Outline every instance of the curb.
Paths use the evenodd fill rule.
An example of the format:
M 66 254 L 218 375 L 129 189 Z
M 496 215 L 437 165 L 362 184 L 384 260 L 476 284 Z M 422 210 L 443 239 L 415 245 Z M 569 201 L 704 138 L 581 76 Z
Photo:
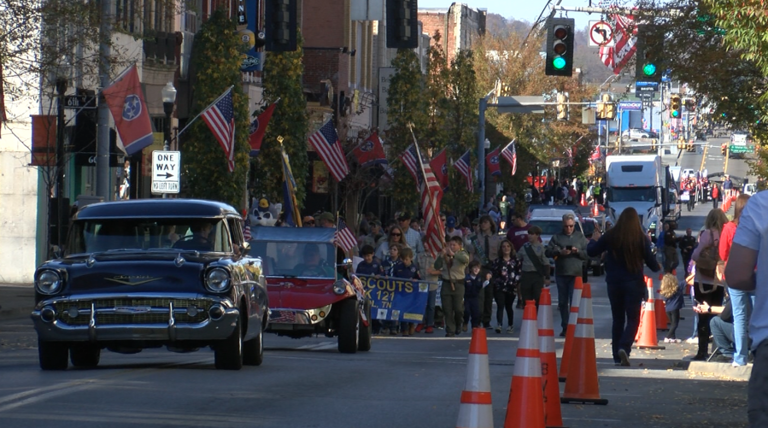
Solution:
M 745 366 L 735 367 L 730 363 L 695 361 L 691 361 L 688 370 L 690 372 L 703 375 L 710 375 L 740 381 L 748 381 L 750 377 L 752 369 L 752 363 Z

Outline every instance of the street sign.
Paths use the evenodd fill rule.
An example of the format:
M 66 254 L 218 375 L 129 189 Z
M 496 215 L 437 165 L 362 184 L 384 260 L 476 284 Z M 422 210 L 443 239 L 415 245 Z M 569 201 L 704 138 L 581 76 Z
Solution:
M 85 95 L 68 95 L 64 97 L 64 108 L 69 109 L 93 109 L 97 108 L 96 103 L 95 97 L 88 97 Z
M 642 101 L 642 108 L 645 109 L 650 109 L 652 105 L 652 100 L 649 98 L 643 98 Z
M 635 110 L 642 110 L 642 103 L 639 101 L 622 101 L 624 102 L 620 102 L 618 107 L 619 109 L 624 111 Z
M 635 89 L 636 94 L 647 93 L 653 93 L 658 91 L 659 87 L 659 83 L 655 82 L 637 81 L 636 84 L 636 91 Z
M 615 44 L 613 34 L 613 30 L 610 24 L 604 21 L 589 21 L 589 38 L 590 36 L 589 46 L 595 47 L 610 46 L 614 46 Z
M 543 104 L 545 101 L 543 96 L 514 96 L 510 97 L 498 97 L 496 106 L 499 113 L 524 113 L 543 114 L 544 112 Z
M 178 194 L 180 190 L 180 151 L 168 151 L 154 150 L 152 153 L 152 181 L 151 190 L 153 194 L 173 193 Z

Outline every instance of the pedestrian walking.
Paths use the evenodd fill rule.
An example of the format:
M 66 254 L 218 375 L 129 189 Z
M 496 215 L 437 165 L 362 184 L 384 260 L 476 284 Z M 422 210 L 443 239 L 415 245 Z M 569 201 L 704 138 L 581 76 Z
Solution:
M 720 190 L 717 184 L 713 183 L 711 194 L 713 203 L 713 208 L 718 208 L 718 204 L 720 195 Z
M 696 238 L 692 236 L 692 229 L 687 227 L 686 233 L 683 237 L 679 239 L 678 244 L 682 256 L 683 262 L 683 266 L 686 270 L 686 274 L 690 272 L 689 267 L 693 250 L 696 245 Z
M 486 273 L 485 276 L 481 276 L 481 267 L 479 261 L 473 259 L 468 266 L 468 272 L 465 278 L 464 285 L 464 308 L 463 331 L 467 331 L 470 322 L 473 329 L 482 327 L 482 317 L 480 308 L 479 297 L 485 288 L 489 288 L 488 285 L 491 278 L 491 273 Z
M 694 298 L 698 304 L 706 303 L 710 306 L 722 306 L 724 295 L 724 284 L 721 279 L 717 278 L 717 266 L 719 259 L 719 243 L 720 242 L 723 226 L 729 221 L 721 209 L 712 209 L 706 217 L 704 226 L 705 230 L 700 233 L 699 244 L 692 255 L 692 259 L 696 264 L 694 283 Z M 699 313 L 698 318 L 698 352 L 692 359 L 701 361 L 706 360 L 709 354 L 708 346 L 709 342 L 711 313 Z
M 550 285 L 550 273 L 551 267 L 544 247 L 540 238 L 542 231 L 541 227 L 533 226 L 528 229 L 528 234 L 529 242 L 523 245 L 518 255 L 521 262 L 521 276 L 519 289 L 523 300 L 534 300 L 538 303 L 542 288 Z
M 665 256 L 665 261 L 664 266 L 665 272 L 670 272 L 675 269 L 679 265 L 678 248 L 678 241 L 675 230 L 676 226 L 676 222 L 670 222 L 666 228 L 665 226 L 664 239 L 663 237 L 664 244 L 663 249 Z
M 748 341 L 748 318 L 753 309 L 755 297 L 753 293 L 743 291 L 729 288 L 728 291 L 732 308 L 735 350 L 732 363 L 735 366 L 743 366 L 747 364 L 749 352 Z M 751 196 L 743 193 L 737 197 L 734 206 L 734 219 L 724 225 L 721 238 L 719 244 L 719 255 L 724 267 L 728 264 L 734 237 L 744 208 Z M 725 281 L 727 285 L 728 280 L 726 276 Z
M 615 364 L 628 366 L 631 349 L 640 321 L 641 304 L 646 292 L 643 271 L 643 263 L 657 273 L 661 268 L 652 253 L 650 240 L 643 232 L 637 211 L 630 207 L 623 210 L 615 226 L 602 237 L 597 230 L 593 235 L 586 250 L 590 257 L 596 257 L 605 253 L 605 267 L 607 288 L 612 314 L 612 353 Z
M 497 260 L 493 262 L 491 271 L 494 296 L 497 305 L 496 316 L 497 323 L 495 329 L 496 333 L 502 333 L 503 321 L 505 310 L 507 317 L 507 332 L 512 333 L 514 325 L 514 314 L 513 305 L 519 283 L 520 271 L 520 263 L 517 257 L 512 244 L 509 240 L 504 239 L 500 244 L 499 253 Z
M 682 341 L 676 337 L 676 330 L 679 324 L 680 316 L 680 310 L 683 305 L 683 284 L 679 283 L 675 275 L 668 272 L 663 277 L 660 289 L 660 293 L 665 303 L 665 310 L 670 323 L 670 327 L 664 341 L 668 343 L 679 343 Z
M 441 290 L 441 297 L 446 329 L 446 337 L 452 337 L 461 332 L 464 316 L 464 304 L 463 306 L 465 270 L 469 262 L 470 255 L 463 248 L 463 240 L 458 237 L 453 237 L 443 249 L 442 253 L 435 263 L 435 268 L 441 270 L 442 285 Z
M 468 248 L 470 253 L 474 259 L 481 263 L 483 278 L 492 268 L 492 264 L 498 257 L 498 251 L 500 243 L 503 237 L 496 233 L 496 226 L 494 220 L 488 215 L 482 215 L 479 220 L 479 232 L 470 237 Z M 491 328 L 491 322 L 493 310 L 493 287 L 484 289 L 479 297 L 482 314 L 482 323 L 485 328 Z
M 553 235 L 547 246 L 546 255 L 555 259 L 555 276 L 558 292 L 558 307 L 561 318 L 561 324 L 562 330 L 560 336 L 564 337 L 567 328 L 570 309 L 576 277 L 582 277 L 584 264 L 588 258 L 586 250 L 587 240 L 581 232 L 575 230 L 576 218 L 571 212 L 562 216 L 563 229 L 560 233 Z

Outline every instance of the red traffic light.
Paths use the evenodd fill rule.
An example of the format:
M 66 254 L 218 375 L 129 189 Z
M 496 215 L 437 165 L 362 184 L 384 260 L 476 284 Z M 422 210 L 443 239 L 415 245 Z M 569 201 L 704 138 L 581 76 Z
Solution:
M 567 36 L 568 32 L 566 28 L 563 26 L 556 26 L 554 30 L 554 35 L 557 39 L 564 40 Z
M 553 51 L 558 55 L 562 55 L 566 52 L 567 48 L 564 42 L 558 41 L 553 46 Z

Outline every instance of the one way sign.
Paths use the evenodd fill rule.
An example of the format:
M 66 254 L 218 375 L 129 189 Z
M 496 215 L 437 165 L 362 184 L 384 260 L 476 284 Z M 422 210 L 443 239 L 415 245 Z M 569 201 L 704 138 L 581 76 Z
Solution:
M 152 152 L 152 183 L 151 190 L 153 194 L 173 193 L 178 194 L 180 190 L 180 152 L 176 151 L 164 151 L 156 150 Z

